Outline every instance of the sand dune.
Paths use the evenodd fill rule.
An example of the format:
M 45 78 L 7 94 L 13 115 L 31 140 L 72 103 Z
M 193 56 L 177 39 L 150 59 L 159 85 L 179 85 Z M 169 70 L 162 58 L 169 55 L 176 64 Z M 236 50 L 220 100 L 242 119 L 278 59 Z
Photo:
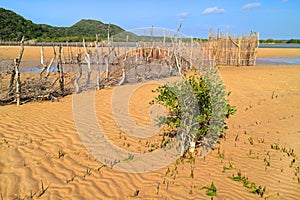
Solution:
M 57 102 L 34 102 L 25 104 L 18 107 L 16 105 L 0 106 L 0 199 L 30 199 L 30 197 L 44 199 L 210 199 L 201 188 L 210 185 L 213 180 L 217 190 L 217 196 L 213 199 L 260 199 L 259 195 L 250 193 L 248 189 L 243 187 L 243 183 L 231 180 L 228 176 L 236 175 L 240 171 L 242 175 L 248 177 L 248 181 L 267 188 L 264 196 L 268 199 L 300 199 L 300 182 L 299 162 L 300 148 L 300 78 L 300 66 L 267 66 L 245 67 L 230 67 L 222 66 L 220 70 L 220 75 L 223 80 L 227 90 L 231 92 L 230 103 L 237 106 L 237 113 L 227 121 L 229 128 L 226 132 L 226 139 L 222 139 L 220 144 L 204 158 L 196 158 L 194 164 L 187 159 L 169 165 L 159 170 L 142 174 L 126 173 L 104 165 L 95 158 L 85 147 L 79 137 L 74 121 L 72 110 L 72 96 L 68 96 Z M 95 103 L 95 109 L 99 124 L 113 143 L 127 150 L 140 152 L 149 151 L 148 147 L 157 142 L 160 136 L 154 136 L 148 140 L 144 138 L 138 142 L 121 131 L 114 120 L 111 109 L 111 96 L 116 88 L 108 88 L 96 92 Z M 132 95 L 129 104 L 129 111 L 133 121 L 140 125 L 146 125 L 150 122 L 148 112 L 149 107 L 148 102 L 152 97 L 151 89 L 157 87 L 153 84 L 141 87 Z M 288 55 L 299 55 L 298 51 L 290 50 L 259 49 L 259 56 Z M 235 168 L 224 171 L 224 167 L 229 167 L 231 162 Z M 191 167 L 195 168 L 191 177 Z M 139 189 L 138 196 L 134 194 Z

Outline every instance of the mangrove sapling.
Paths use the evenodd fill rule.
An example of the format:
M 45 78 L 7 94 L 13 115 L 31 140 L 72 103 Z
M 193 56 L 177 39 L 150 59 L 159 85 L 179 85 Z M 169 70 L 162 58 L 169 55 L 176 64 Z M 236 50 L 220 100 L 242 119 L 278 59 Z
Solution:
M 251 145 L 255 144 L 254 143 L 253 138 L 251 137 L 249 137 L 248 140 Z
M 300 171 L 300 169 L 298 165 L 296 168 L 295 166 L 295 176 L 297 176 L 297 175 Z
M 225 151 L 223 150 L 221 154 L 220 149 L 219 147 L 218 150 L 218 157 L 224 159 L 225 155 Z
M 133 195 L 133 197 L 137 197 L 138 196 L 140 191 L 138 190 L 140 189 L 136 189 Z
M 83 174 L 84 179 L 85 177 L 91 175 L 91 172 L 92 168 L 87 167 L 87 168 L 84 175 Z
M 33 199 L 33 198 L 36 194 L 36 192 L 34 192 L 30 191 L 29 199 Z M 25 198 L 24 197 L 24 199 L 25 199 Z
M 126 162 L 129 162 L 133 160 L 134 158 L 134 154 L 129 153 L 127 158 L 126 158 L 122 161 Z
M 189 194 L 192 195 L 193 193 L 193 183 L 191 183 Z
M 291 168 L 292 168 L 296 160 L 294 159 L 296 158 L 293 158 L 289 166 Z
M 60 150 L 58 150 L 58 159 L 60 159 L 60 158 L 65 156 L 65 153 Z
M 234 181 L 241 182 L 246 178 L 244 176 L 242 177 L 240 170 L 237 175 L 238 176 L 234 176 L 234 173 L 233 175 L 228 177 L 229 178 Z
M 264 138 L 258 138 L 257 141 L 258 139 L 258 143 L 264 143 Z
M 152 92 L 157 92 L 158 96 L 149 103 L 152 105 L 156 103 L 164 106 L 168 111 L 168 115 L 165 117 L 159 117 L 159 121 L 161 125 L 164 124 L 166 129 L 164 134 L 177 139 L 180 151 L 180 155 L 183 156 L 190 147 L 191 142 L 195 142 L 199 145 L 200 144 L 209 148 L 214 149 L 213 146 L 218 140 L 222 136 L 222 132 L 227 128 L 225 121 L 225 119 L 236 112 L 235 107 L 227 103 L 225 99 L 230 93 L 226 94 L 224 85 L 221 82 L 217 77 L 217 72 L 213 71 L 208 71 L 202 76 L 196 75 L 183 77 L 183 81 L 170 84 L 166 84 L 157 88 L 157 89 Z M 213 87 L 213 90 L 208 89 Z
M 156 194 L 160 193 L 159 192 L 160 182 L 158 181 L 156 181 Z
M 103 167 L 107 167 L 105 166 L 107 165 L 103 164 L 101 166 L 97 168 L 97 171 L 100 171 Z
M 169 186 L 169 181 L 167 179 L 166 184 L 166 190 L 168 190 Z M 299 178 L 298 179 L 299 181 Z
M 190 178 L 194 178 L 194 172 L 195 166 L 192 164 L 191 163 L 190 170 L 191 170 L 190 173 Z
M 228 167 L 225 167 L 224 165 L 222 173 L 223 172 L 224 173 L 228 170 L 230 170 L 235 169 L 235 165 L 234 167 L 233 163 L 230 162 Z
M 165 173 L 165 176 L 169 175 L 167 174 L 171 172 L 170 171 L 169 167 L 168 167 Z
M 254 194 L 258 194 L 260 197 L 264 197 L 263 196 L 265 192 L 265 190 L 266 188 L 261 186 L 260 184 L 257 188 L 255 184 L 252 186 L 252 187 L 252 190 L 250 192 Z
M 265 193 L 266 187 L 261 187 L 263 186 L 259 185 L 258 188 L 254 182 L 250 182 L 248 179 L 248 177 L 242 176 L 241 172 L 239 171 L 236 177 L 235 175 L 234 175 L 227 177 L 234 181 L 241 182 L 242 182 L 244 187 L 247 188 L 250 193 L 257 194 L 262 197 L 263 197 L 264 193 Z
M 41 181 L 41 190 L 38 192 L 37 197 L 39 197 L 43 196 L 48 189 L 50 185 L 50 183 L 45 189 L 44 186 L 42 179 Z
M 275 143 L 276 144 L 271 144 L 271 149 L 280 150 L 280 146 L 279 145 Z
M 204 186 L 200 189 L 203 190 L 201 189 L 206 189 L 206 195 L 209 196 L 216 196 L 217 195 L 217 191 L 216 186 L 215 188 L 213 181 L 210 186 Z
M 267 169 L 267 167 L 270 167 L 270 157 L 268 161 L 267 158 L 264 158 L 265 168 L 265 172 Z
M 77 177 L 77 175 L 75 173 L 70 179 L 66 179 L 66 183 L 70 183 L 70 182 L 74 181 L 75 177 Z
M 238 140 L 239 135 L 237 134 L 235 138 L 236 143 Z

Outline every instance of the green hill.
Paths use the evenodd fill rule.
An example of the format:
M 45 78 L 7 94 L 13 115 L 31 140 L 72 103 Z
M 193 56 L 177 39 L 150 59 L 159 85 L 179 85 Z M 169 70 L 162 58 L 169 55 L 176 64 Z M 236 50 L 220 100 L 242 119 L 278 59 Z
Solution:
M 101 38 L 107 37 L 108 25 L 96 20 L 84 19 L 78 22 L 70 27 L 56 27 L 44 24 L 36 24 L 29 20 L 28 20 L 14 12 L 0 7 L 0 40 L 5 41 L 19 41 L 24 34 L 26 40 L 35 40 L 48 41 L 59 40 L 58 38 L 74 40 L 78 40 L 83 37 L 94 37 L 96 33 Z M 111 23 L 110 28 L 110 35 L 114 35 L 124 31 L 121 27 L 120 27 Z

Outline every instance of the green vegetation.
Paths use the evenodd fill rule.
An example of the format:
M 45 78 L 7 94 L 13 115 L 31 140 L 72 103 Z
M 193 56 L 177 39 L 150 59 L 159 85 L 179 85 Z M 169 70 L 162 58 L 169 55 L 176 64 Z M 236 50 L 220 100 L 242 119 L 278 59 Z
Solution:
M 230 161 L 229 166 L 230 167 L 225 167 L 224 165 L 223 170 L 222 172 L 224 173 L 228 170 L 236 169 L 235 168 L 235 167 Z
M 216 186 L 215 188 L 213 181 L 210 186 L 205 186 L 201 188 L 201 190 L 204 189 L 206 189 L 206 195 L 209 196 L 216 196 L 217 194 L 216 193 L 217 191 Z
M 227 128 L 224 120 L 236 112 L 236 108 L 226 102 L 226 97 L 230 94 L 226 94 L 223 90 L 225 89 L 222 85 L 211 86 L 211 90 L 206 86 L 212 82 L 216 83 L 218 81 L 212 79 L 210 80 L 202 76 L 194 75 L 188 77 L 184 75 L 184 80 L 180 82 L 176 82 L 172 84 L 167 84 L 160 86 L 152 92 L 157 92 L 158 96 L 149 104 L 154 104 L 154 103 L 162 105 L 168 110 L 168 115 L 165 117 L 160 117 L 159 122 L 166 125 L 165 134 L 171 137 L 178 137 L 182 143 L 181 156 L 185 153 L 188 148 L 191 141 L 201 142 L 202 138 L 207 136 L 213 140 L 212 143 L 215 143 L 221 135 L 223 131 Z M 216 116 L 215 112 L 214 114 L 212 108 L 216 112 L 222 117 L 216 120 L 222 123 L 221 127 L 215 126 L 210 120 Z M 199 114 L 193 116 L 197 110 Z
M 65 153 L 60 150 L 58 150 L 58 156 L 59 160 L 60 158 L 65 156 Z
M 266 188 L 261 186 L 262 185 L 256 186 L 257 185 L 253 182 L 249 183 L 248 177 L 242 176 L 241 172 L 239 171 L 236 177 L 235 175 L 234 175 L 227 177 L 234 181 L 243 183 L 243 186 L 248 189 L 249 192 L 254 194 L 258 194 L 259 196 L 263 197 Z
M 82 20 L 70 27 L 54 27 L 49 25 L 43 24 L 36 24 L 31 21 L 26 19 L 12 11 L 0 8 L 0 40 L 5 41 L 18 41 L 22 38 L 23 34 L 27 40 L 35 40 L 40 42 L 51 41 L 49 42 L 72 41 L 74 42 L 81 41 L 84 36 L 87 41 L 94 40 L 95 34 L 98 34 L 99 38 L 107 38 L 108 26 L 110 26 L 99 21 L 87 19 Z M 121 27 L 111 24 L 110 27 L 110 35 L 114 35 L 124 31 Z
M 275 43 L 278 44 L 284 44 L 295 43 L 300 44 L 300 39 L 296 39 L 284 40 L 277 40 L 271 38 L 264 40 L 262 40 L 264 39 L 260 40 L 259 39 L 260 43 L 271 44 Z

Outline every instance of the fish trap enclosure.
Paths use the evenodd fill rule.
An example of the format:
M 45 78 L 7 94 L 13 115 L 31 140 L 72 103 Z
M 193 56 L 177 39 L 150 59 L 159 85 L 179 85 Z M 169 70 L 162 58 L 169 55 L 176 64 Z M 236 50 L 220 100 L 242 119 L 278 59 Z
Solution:
M 158 28 L 138 29 L 131 32 L 123 32 L 108 38 L 104 41 L 98 41 L 97 34 L 94 42 L 68 43 L 52 44 L 53 52 L 50 60 L 46 60 L 44 54 L 44 47 L 41 46 L 40 53 L 40 57 L 35 60 L 39 67 L 25 68 L 22 64 L 22 58 L 23 52 L 27 50 L 24 44 L 24 37 L 20 43 L 20 51 L 18 56 L 12 60 L 0 61 L 0 104 L 17 103 L 18 105 L 23 102 L 34 100 L 56 100 L 57 97 L 80 92 L 91 89 L 99 89 L 112 86 L 146 81 L 176 76 L 180 76 L 184 73 L 193 70 L 199 71 L 201 69 L 217 65 L 255 65 L 258 42 L 258 33 L 251 32 L 249 36 L 233 37 L 219 33 L 214 37 L 211 31 L 208 41 L 203 41 L 196 39 L 187 37 L 179 33 L 180 26 L 176 31 L 172 31 Z

